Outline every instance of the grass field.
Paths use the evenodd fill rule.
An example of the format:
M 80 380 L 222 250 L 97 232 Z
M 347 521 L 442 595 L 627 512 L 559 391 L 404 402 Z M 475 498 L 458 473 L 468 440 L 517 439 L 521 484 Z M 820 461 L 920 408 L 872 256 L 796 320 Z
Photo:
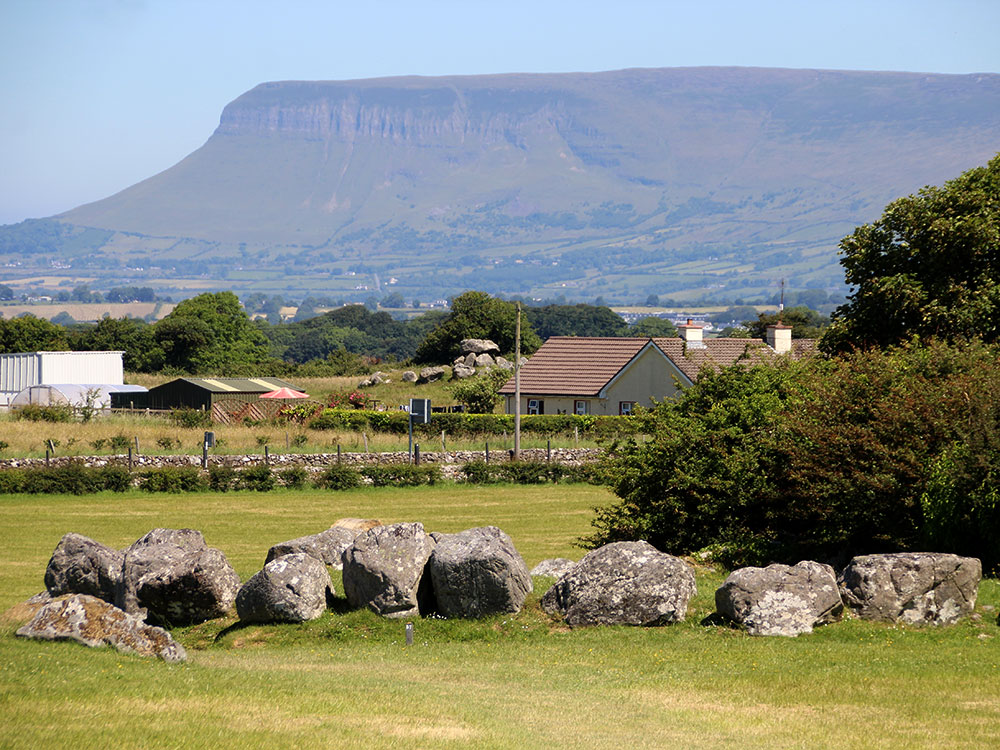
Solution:
M 725 573 L 699 568 L 699 590 L 686 622 L 671 627 L 566 629 L 540 612 L 536 601 L 551 581 L 536 578 L 536 591 L 521 614 L 472 622 L 417 620 L 415 645 L 404 647 L 403 623 L 341 608 L 303 626 L 239 626 L 229 619 L 174 631 L 190 655 L 180 666 L 67 644 L 15 640 L 16 618 L 8 611 L 0 625 L 0 748 L 144 748 L 413 747 L 722 748 L 726 747 L 837 748 L 984 748 L 1000 744 L 1000 652 L 996 614 L 1000 584 L 986 580 L 980 589 L 979 619 L 943 629 L 912 629 L 849 620 L 795 639 L 753 638 L 726 628 L 699 624 L 713 609 L 713 593 Z M 61 534 L 72 530 L 121 547 L 155 526 L 199 528 L 210 545 L 223 549 L 243 579 L 260 569 L 268 545 L 321 529 L 342 516 L 377 517 L 384 521 L 421 520 L 430 530 L 451 531 L 495 523 L 509 533 L 530 566 L 549 556 L 581 556 L 572 541 L 589 530 L 590 507 L 610 499 L 604 490 L 586 485 L 487 488 L 450 485 L 411 489 L 216 494 L 169 496 L 2 497 L 0 507 L 3 550 L 0 560 L 0 612 L 41 590 L 45 564 Z

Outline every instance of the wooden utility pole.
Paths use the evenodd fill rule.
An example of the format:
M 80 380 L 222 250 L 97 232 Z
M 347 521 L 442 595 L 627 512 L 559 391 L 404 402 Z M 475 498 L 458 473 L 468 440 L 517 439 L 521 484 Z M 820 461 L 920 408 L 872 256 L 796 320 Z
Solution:
M 514 456 L 515 460 L 520 460 L 520 432 L 521 410 L 520 373 L 521 345 L 521 305 L 519 301 L 516 304 L 515 356 L 514 370 L 515 388 L 514 438 Z

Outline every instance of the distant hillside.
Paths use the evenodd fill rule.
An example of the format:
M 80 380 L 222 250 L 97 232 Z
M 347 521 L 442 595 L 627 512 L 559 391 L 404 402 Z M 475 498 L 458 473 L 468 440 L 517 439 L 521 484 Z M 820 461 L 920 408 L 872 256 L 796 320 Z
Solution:
M 218 128 L 205 144 L 177 165 L 115 195 L 44 221 L 0 229 L 0 256 L 60 257 L 100 278 L 99 268 L 112 268 L 134 280 L 184 278 L 240 289 L 340 293 L 355 298 L 397 291 L 426 300 L 469 288 L 508 293 L 631 301 L 651 293 L 688 299 L 749 297 L 772 293 L 783 276 L 792 288 L 836 288 L 842 283 L 835 243 L 855 226 L 878 216 L 886 202 L 985 162 L 1000 149 L 1000 76 L 719 68 L 623 70 L 596 74 L 509 75 L 260 84 L 225 107 Z

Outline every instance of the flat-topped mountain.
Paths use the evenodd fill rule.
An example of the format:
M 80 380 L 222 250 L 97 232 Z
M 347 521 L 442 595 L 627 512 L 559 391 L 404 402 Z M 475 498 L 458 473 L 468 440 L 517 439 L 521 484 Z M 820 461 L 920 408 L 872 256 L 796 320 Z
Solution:
M 208 142 L 177 165 L 116 195 L 54 217 L 62 226 L 47 226 L 49 249 L 82 262 L 119 261 L 132 268 L 156 266 L 160 275 L 195 273 L 239 288 L 253 270 L 255 288 L 381 292 L 390 277 L 404 295 L 439 296 L 471 287 L 497 292 L 631 300 L 647 295 L 736 297 L 768 291 L 784 276 L 792 288 L 839 286 L 842 280 L 835 243 L 855 226 L 879 216 L 886 202 L 985 162 L 1000 149 L 1000 76 L 723 68 L 689 68 L 574 74 L 408 77 L 336 82 L 262 83 L 228 105 Z M 0 251 L 26 235 L 25 224 L 2 229 Z

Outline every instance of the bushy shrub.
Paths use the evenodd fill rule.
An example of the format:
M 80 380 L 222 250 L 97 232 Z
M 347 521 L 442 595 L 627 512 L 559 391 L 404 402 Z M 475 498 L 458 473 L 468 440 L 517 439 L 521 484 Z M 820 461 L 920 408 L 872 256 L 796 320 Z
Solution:
M 190 428 L 208 428 L 212 424 L 210 411 L 190 408 L 173 408 L 170 413 L 170 419 L 176 424 L 181 427 Z
M 316 486 L 323 489 L 338 490 L 342 490 L 354 488 L 361 486 L 362 482 L 361 474 L 355 469 L 351 467 L 338 465 L 334 465 L 328 467 L 324 470 L 315 478 L 314 482 Z
M 237 473 L 236 488 L 242 490 L 248 490 L 260 492 L 267 492 L 274 489 L 276 482 L 276 478 L 271 468 L 266 465 L 258 465 L 243 470 Z
M 139 487 L 148 492 L 166 492 L 170 493 L 195 492 L 205 490 L 206 482 L 197 468 L 193 467 L 165 467 L 161 468 L 148 470 L 139 475 Z
M 98 478 L 98 483 L 101 489 L 108 490 L 115 492 L 124 492 L 132 488 L 132 474 L 127 468 L 120 466 L 105 466 L 93 470 Z
M 298 489 L 304 487 L 309 473 L 302 467 L 289 467 L 279 471 L 278 476 L 283 486 L 294 489 Z
M 234 487 L 236 480 L 236 472 L 233 467 L 225 465 L 211 465 L 208 470 L 208 488 L 213 491 L 218 492 L 226 492 Z
M 67 405 L 51 405 L 28 404 L 10 410 L 15 419 L 37 422 L 50 422 L 55 423 L 72 421 L 73 417 L 73 409 Z
M 461 472 L 466 482 L 473 484 L 483 484 L 494 483 L 499 481 L 497 474 L 494 470 L 495 466 L 480 460 L 466 463 L 461 467 Z
M 25 471 L 20 469 L 6 469 L 0 472 L 0 494 L 12 494 L 24 492 L 24 477 Z
M 556 480 L 561 473 L 559 464 L 553 464 L 541 461 L 511 461 L 497 464 L 495 469 L 498 476 L 501 480 L 517 484 L 540 484 Z

